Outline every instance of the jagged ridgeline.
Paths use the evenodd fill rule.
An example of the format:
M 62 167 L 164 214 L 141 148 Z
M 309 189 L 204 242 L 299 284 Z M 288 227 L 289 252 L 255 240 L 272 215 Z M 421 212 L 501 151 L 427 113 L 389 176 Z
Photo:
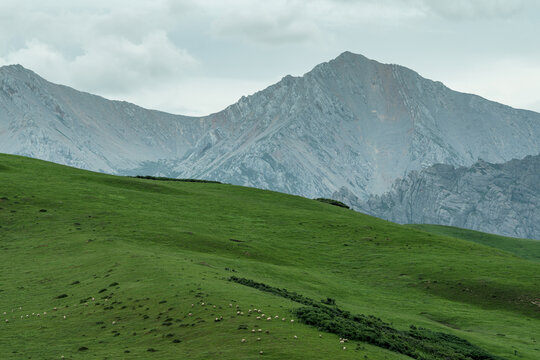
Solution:
M 125 102 L 111 101 L 63 86 L 52 84 L 20 66 L 0 67 L 0 152 L 30 156 L 87 169 L 119 174 L 205 179 L 278 191 L 313 198 L 322 197 L 335 199 L 349 204 L 389 190 L 394 181 L 407 173 L 439 163 L 455 166 L 470 166 L 480 158 L 491 163 L 500 163 L 540 153 L 540 113 L 511 108 L 474 95 L 455 92 L 441 83 L 424 78 L 414 71 L 398 65 L 380 63 L 360 55 L 345 52 L 333 60 L 319 65 L 301 77 L 286 76 L 281 81 L 239 101 L 216 114 L 195 118 L 148 110 Z M 481 217 L 482 230 L 494 231 L 497 223 Z M 444 220 L 445 204 L 438 204 L 439 219 Z M 524 211 L 513 217 L 528 216 Z
M 476 243 L 468 240 L 470 232 L 427 227 L 423 230 L 400 225 L 310 199 L 258 189 L 218 183 L 161 180 L 105 175 L 18 156 L 1 154 L 0 159 L 0 352 L 1 359 L 83 359 L 87 358 L 190 359 L 366 359 L 370 360 L 451 359 L 512 359 L 537 360 L 540 329 L 540 267 L 538 242 L 520 242 L 527 250 L 510 252 L 507 244 L 512 240 L 475 234 Z M 228 281 L 231 276 L 248 280 Z

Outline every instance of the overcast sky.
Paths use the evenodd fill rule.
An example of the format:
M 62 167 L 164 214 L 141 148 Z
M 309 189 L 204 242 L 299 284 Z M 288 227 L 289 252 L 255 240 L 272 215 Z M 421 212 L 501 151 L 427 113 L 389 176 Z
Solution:
M 126 100 L 142 106 L 185 115 L 203 115 L 221 110 L 246 95 L 265 88 L 288 74 L 300 76 L 319 63 L 329 60 L 348 50 L 385 63 L 395 63 L 409 67 L 428 78 L 441 81 L 452 89 L 473 93 L 516 107 L 540 111 L 540 0 L 241 0 L 94 0 L 90 1 L 76 0 L 41 1 L 0 0 L 0 65 L 19 63 L 49 80 L 113 99 Z

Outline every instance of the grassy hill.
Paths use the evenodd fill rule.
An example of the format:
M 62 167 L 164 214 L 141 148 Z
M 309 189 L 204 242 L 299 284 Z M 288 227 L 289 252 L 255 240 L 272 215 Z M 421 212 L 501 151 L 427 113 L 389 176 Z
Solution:
M 514 254 L 519 257 L 535 261 L 540 261 L 540 241 L 527 239 L 513 238 L 471 230 L 449 226 L 421 224 L 408 225 L 408 226 L 414 228 L 435 234 L 442 235 L 475 242 L 481 244 L 497 248 Z
M 0 155 L 0 315 L 0 358 L 5 359 L 161 359 L 184 358 L 195 359 L 410 359 L 398 347 L 377 346 L 359 341 L 340 342 L 340 336 L 306 324 L 298 309 L 312 301 L 321 305 L 320 311 L 360 314 L 376 316 L 343 318 L 354 327 L 367 318 L 394 341 L 416 335 L 420 327 L 442 339 L 463 339 L 496 358 L 537 360 L 540 356 L 540 264 L 490 246 L 402 226 L 314 200 L 262 190 L 213 183 L 175 182 L 108 176 L 21 157 Z M 428 336 L 417 339 L 416 347 L 433 341 Z M 419 349 L 416 358 L 431 358 Z M 253 282 L 230 281 L 231 277 L 247 279 Z

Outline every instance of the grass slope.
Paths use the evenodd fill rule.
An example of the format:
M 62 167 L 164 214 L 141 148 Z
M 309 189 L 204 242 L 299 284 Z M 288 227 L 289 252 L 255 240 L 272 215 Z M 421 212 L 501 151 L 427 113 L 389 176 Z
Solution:
M 358 341 L 340 344 L 339 337 L 290 320 L 298 303 L 226 280 L 235 275 L 293 291 L 312 299 L 334 298 L 339 308 L 355 314 L 374 315 L 399 330 L 408 330 L 411 324 L 461 337 L 495 355 L 511 359 L 538 359 L 540 354 L 540 264 L 520 258 L 499 249 L 402 226 L 320 202 L 278 193 L 222 184 L 159 181 L 103 175 L 21 157 L 0 154 L 0 315 L 0 357 L 4 359 L 53 359 L 57 358 L 96 359 L 215 359 L 285 359 L 409 359 L 403 355 Z M 273 320 L 257 320 L 263 314 Z
M 471 230 L 448 226 L 439 225 L 417 224 L 411 224 L 410 227 L 428 232 L 434 234 L 447 236 L 470 241 L 500 249 L 512 253 L 517 256 L 526 259 L 536 261 L 540 261 L 540 241 L 527 239 L 513 238 Z

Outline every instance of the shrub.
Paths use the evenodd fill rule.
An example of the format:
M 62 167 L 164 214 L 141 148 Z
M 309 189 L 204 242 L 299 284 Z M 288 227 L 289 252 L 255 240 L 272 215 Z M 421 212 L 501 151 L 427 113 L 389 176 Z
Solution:
M 350 209 L 350 207 L 342 202 L 333 199 L 323 198 L 316 198 L 314 200 L 332 205 L 345 208 L 348 209 Z

